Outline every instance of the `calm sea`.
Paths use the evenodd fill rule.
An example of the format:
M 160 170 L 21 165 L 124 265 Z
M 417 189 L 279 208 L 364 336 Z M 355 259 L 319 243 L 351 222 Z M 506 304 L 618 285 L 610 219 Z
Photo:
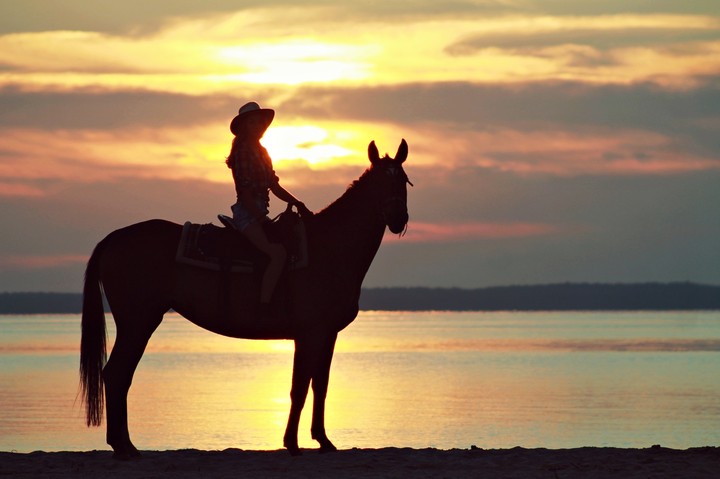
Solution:
M 327 408 L 328 434 L 339 448 L 364 447 L 508 448 L 513 446 L 559 448 L 586 446 L 646 447 L 656 444 L 674 448 L 720 444 L 720 312 L 546 313 L 450 313 L 446 312 L 408 313 L 364 312 L 340 336 L 333 365 Z M 235 340 L 209 333 L 170 313 L 153 337 L 136 374 L 129 401 L 131 436 L 140 449 L 280 449 L 288 411 L 293 343 Z M 76 400 L 80 317 L 76 315 L 0 316 L 0 450 L 18 452 L 105 449 L 104 427 L 86 429 L 80 402 Z M 301 425 L 300 446 L 316 447 L 309 434 L 311 409 L 308 402 Z M 110 342 L 115 338 L 110 316 Z

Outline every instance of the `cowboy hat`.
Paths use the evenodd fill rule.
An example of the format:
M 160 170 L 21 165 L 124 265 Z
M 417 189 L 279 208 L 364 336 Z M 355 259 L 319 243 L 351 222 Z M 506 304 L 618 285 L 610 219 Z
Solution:
M 231 122 L 230 127 L 231 132 L 236 136 L 242 134 L 242 125 L 250 118 L 256 118 L 263 123 L 264 126 L 263 131 L 272 123 L 275 112 L 271 109 L 263 109 L 255 102 L 248 102 L 240 108 L 237 116 L 235 116 Z

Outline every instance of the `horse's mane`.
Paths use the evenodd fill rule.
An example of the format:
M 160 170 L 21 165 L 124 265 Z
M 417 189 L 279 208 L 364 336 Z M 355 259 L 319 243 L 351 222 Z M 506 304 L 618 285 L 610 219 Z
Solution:
M 347 205 L 360 206 L 360 204 L 356 198 L 364 193 L 368 183 L 367 179 L 372 172 L 372 167 L 366 169 L 360 177 L 352 182 L 341 196 L 325 208 L 318 213 L 324 217 L 329 217 L 331 218 L 338 214 L 345 214 L 344 212 Z
M 348 194 L 352 194 L 351 192 L 356 190 L 361 187 L 365 179 L 370 175 L 372 168 L 367 168 L 359 178 L 355 180 L 347 187 L 346 191 L 341 198 Z

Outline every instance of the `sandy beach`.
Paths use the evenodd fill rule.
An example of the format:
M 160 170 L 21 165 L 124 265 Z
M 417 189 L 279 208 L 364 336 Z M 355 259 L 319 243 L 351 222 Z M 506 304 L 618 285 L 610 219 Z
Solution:
M 291 457 L 284 451 L 250 451 L 235 449 L 220 451 L 185 450 L 165 451 L 145 451 L 140 459 L 126 462 L 113 460 L 111 451 L 73 452 L 43 452 L 23 453 L 0 452 L 0 477 L 42 477 L 63 478 L 86 477 L 121 478 L 133 477 L 154 478 L 198 478 L 203 477 L 224 478 L 251 477 L 274 478 L 304 477 L 321 478 L 351 477 L 358 478 L 459 478 L 473 477 L 494 478 L 656 478 L 674 477 L 715 478 L 720 470 L 720 448 L 710 447 L 675 450 L 655 446 L 647 449 L 586 448 L 557 450 L 516 448 L 502 450 L 464 449 L 447 450 L 396 448 L 343 450 L 333 454 L 322 454 L 308 449 L 301 457 Z

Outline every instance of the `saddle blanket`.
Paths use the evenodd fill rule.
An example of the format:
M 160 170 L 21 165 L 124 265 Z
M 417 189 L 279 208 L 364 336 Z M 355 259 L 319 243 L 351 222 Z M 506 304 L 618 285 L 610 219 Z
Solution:
M 211 270 L 241 273 L 251 273 L 264 270 L 268 260 L 266 256 L 258 250 L 239 232 L 226 227 L 222 228 L 212 224 L 194 224 L 187 221 L 183 226 L 182 232 L 176 255 L 176 262 Z M 289 216 L 284 218 L 280 218 L 265 228 L 269 239 L 283 244 L 288 254 L 286 269 L 294 270 L 306 267 L 309 263 L 304 225 L 301 219 Z

